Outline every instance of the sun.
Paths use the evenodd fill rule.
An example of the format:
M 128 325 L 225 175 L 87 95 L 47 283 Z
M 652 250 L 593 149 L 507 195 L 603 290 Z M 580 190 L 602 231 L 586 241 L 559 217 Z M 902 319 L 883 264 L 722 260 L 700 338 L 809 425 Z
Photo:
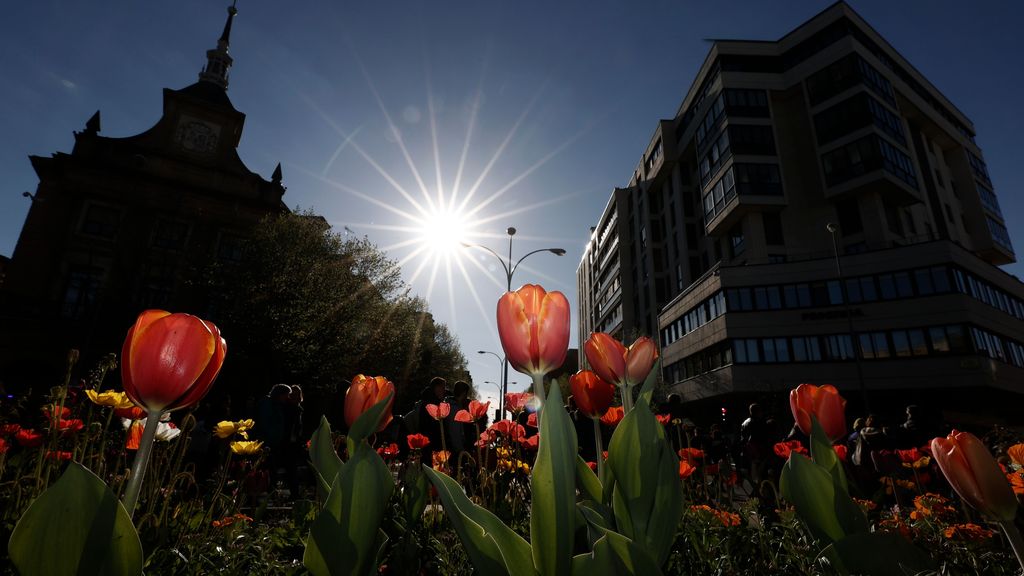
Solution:
M 424 252 L 439 257 L 450 257 L 465 249 L 465 244 L 471 236 L 473 225 L 465 213 L 450 207 L 438 207 L 427 210 L 420 221 L 416 232 Z

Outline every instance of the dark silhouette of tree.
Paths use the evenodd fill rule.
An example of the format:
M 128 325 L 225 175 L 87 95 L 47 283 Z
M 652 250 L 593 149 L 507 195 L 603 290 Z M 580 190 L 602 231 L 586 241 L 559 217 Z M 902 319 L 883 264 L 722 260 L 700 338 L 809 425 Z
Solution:
M 221 389 L 238 396 L 262 396 L 275 381 L 303 385 L 309 407 L 311 399 L 329 403 L 322 409 L 329 414 L 340 412 L 341 396 L 355 374 L 382 375 L 394 381 L 398 392 L 395 413 L 414 402 L 419 390 L 437 375 L 452 381 L 469 377 L 458 342 L 445 325 L 435 322 L 424 299 L 411 296 L 397 264 L 367 239 L 335 234 L 324 219 L 309 211 L 268 218 L 255 231 L 240 262 L 213 264 L 205 276 L 211 285 L 210 319 L 219 325 L 229 342 L 229 356 L 222 375 Z

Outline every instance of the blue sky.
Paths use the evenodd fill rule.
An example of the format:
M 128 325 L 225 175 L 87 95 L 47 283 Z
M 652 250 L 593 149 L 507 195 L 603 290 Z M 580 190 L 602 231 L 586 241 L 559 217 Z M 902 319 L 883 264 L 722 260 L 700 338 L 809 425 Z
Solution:
M 573 304 L 575 344 L 575 270 L 591 225 L 596 222 L 613 187 L 625 185 L 660 119 L 673 116 L 709 48 L 706 38 L 777 39 L 831 3 L 816 1 L 746 2 L 507 1 L 241 2 L 231 39 L 232 69 L 229 97 L 247 117 L 239 153 L 250 168 L 266 177 L 282 162 L 289 206 L 316 209 L 337 227 L 367 236 L 401 262 L 414 291 L 429 299 L 433 312 L 459 336 L 475 381 L 485 396 L 494 394 L 486 380 L 499 381 L 498 361 L 475 350 L 501 351 L 494 324 L 494 304 L 504 289 L 504 273 L 484 251 L 437 255 L 418 249 L 414 201 L 425 209 L 438 193 L 472 213 L 470 240 L 507 251 L 505 227 L 516 226 L 515 254 L 546 247 L 565 247 L 567 256 L 533 255 L 516 274 L 515 285 L 531 281 L 565 293 Z M 73 133 L 99 108 L 105 136 L 130 136 L 151 127 L 160 116 L 162 87 L 180 88 L 194 82 L 224 23 L 226 1 L 47 1 L 10 3 L 0 24 L 0 172 L 0 254 L 11 255 L 29 205 L 21 192 L 34 190 L 38 181 L 26 156 L 71 151 Z M 1014 168 L 1024 156 L 1021 97 L 1024 74 L 1017 35 L 1024 4 L 940 1 L 853 1 L 852 6 L 974 122 L 1015 246 L 1024 251 L 1018 224 L 1024 222 L 1023 175 Z M 509 379 L 524 388 L 528 379 L 512 372 Z M 1021 276 L 1019 263 L 1006 269 Z

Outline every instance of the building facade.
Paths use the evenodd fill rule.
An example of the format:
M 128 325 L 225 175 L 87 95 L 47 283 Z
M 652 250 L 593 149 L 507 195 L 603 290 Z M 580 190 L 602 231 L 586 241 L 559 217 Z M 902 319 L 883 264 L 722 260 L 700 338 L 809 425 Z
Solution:
M 81 349 L 84 362 L 101 354 L 118 351 L 126 331 L 141 309 L 160 308 L 204 313 L 208 300 L 201 274 L 213 264 L 238 262 L 245 239 L 264 216 L 285 212 L 280 164 L 269 181 L 248 169 L 236 153 L 246 116 L 235 109 L 226 93 L 232 59 L 227 50 L 235 8 L 231 8 L 217 47 L 207 52 L 207 62 L 196 83 L 179 90 L 164 89 L 163 115 L 152 128 L 136 136 L 122 138 L 102 137 L 99 111 L 76 134 L 72 152 L 29 157 L 40 181 L 30 209 L 0 289 L 0 374 L 9 382 L 19 382 L 43 368 L 63 372 L 62 358 L 69 348 Z
M 664 381 L 687 402 L 739 405 L 751 399 L 772 398 L 801 382 L 834 383 L 855 403 L 930 403 L 965 418 L 983 403 L 1024 393 L 1024 285 L 996 267 L 1016 259 L 971 121 L 847 5 L 840 1 L 775 42 L 716 40 L 674 119 L 661 121 L 627 187 L 614 191 L 579 267 L 581 335 L 594 331 L 655 336 L 661 345 Z

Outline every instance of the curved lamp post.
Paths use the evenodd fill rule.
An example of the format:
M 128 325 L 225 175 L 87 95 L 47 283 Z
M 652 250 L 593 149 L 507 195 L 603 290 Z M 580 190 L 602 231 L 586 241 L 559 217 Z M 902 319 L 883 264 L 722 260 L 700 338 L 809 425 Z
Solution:
M 478 244 L 462 242 L 463 246 L 469 248 L 479 248 L 485 250 L 494 256 L 501 264 L 506 276 L 506 288 L 508 292 L 512 291 L 512 282 L 513 276 L 518 267 L 527 257 L 540 252 L 549 252 L 561 257 L 566 254 L 566 250 L 562 248 L 545 248 L 534 250 L 525 254 L 513 263 L 512 252 L 512 240 L 517 231 L 515 227 L 508 227 L 506 231 L 509 237 L 508 250 L 508 255 L 507 259 L 500 255 L 489 247 Z M 499 414 L 504 415 L 504 397 L 507 392 L 508 380 L 508 360 L 499 356 L 502 362 L 502 382 L 499 400 Z M 489 353 L 498 356 L 495 352 L 478 351 L 478 353 Z

